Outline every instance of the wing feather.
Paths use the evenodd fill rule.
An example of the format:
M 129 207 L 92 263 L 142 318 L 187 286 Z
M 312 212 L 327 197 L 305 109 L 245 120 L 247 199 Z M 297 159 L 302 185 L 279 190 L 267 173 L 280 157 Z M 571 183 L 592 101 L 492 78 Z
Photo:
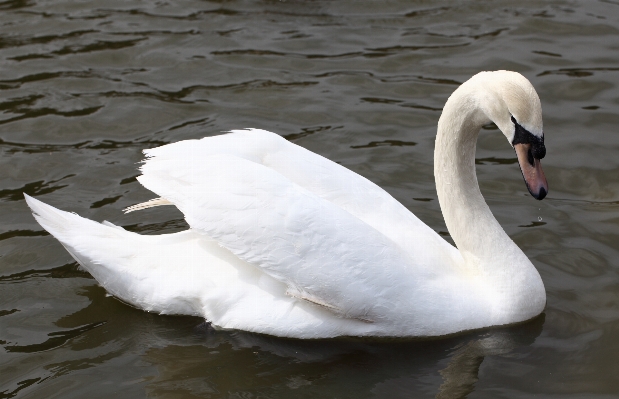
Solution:
M 462 263 L 462 258 L 458 251 L 383 189 L 367 179 L 342 166 L 306 149 L 291 143 L 275 133 L 257 129 L 235 130 L 228 134 L 196 140 L 187 140 L 144 151 L 149 159 L 166 160 L 182 159 L 198 161 L 208 156 L 218 154 L 231 155 L 264 165 L 286 177 L 291 181 L 348 212 L 378 230 L 412 256 L 420 263 L 437 267 Z
M 382 189 L 366 179 L 322 157 L 295 145 L 272 133 L 256 130 L 176 143 L 145 151 L 147 159 L 141 169 L 143 174 L 138 179 L 145 187 L 174 204 L 182 211 L 190 227 L 214 239 L 241 259 L 256 266 L 287 285 L 290 295 L 317 303 L 345 317 L 374 322 L 387 317 L 402 317 L 413 309 L 404 298 L 424 288 L 418 283 L 434 280 L 443 262 L 440 257 L 460 255 L 453 248 Z

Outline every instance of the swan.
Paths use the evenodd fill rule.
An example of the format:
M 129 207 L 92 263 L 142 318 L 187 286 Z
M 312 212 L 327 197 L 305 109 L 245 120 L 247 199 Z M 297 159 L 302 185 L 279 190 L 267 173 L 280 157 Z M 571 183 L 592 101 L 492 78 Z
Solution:
M 300 338 L 323 338 L 339 336 L 439 336 L 470 330 L 525 321 L 541 314 L 547 301 L 544 286 L 538 271 L 498 224 L 481 195 L 475 171 L 475 145 L 481 126 L 494 121 L 515 150 L 526 185 L 532 196 L 541 201 L 549 190 L 540 162 L 545 152 L 540 99 L 529 80 L 514 71 L 480 72 L 458 87 L 448 99 L 437 125 L 434 171 L 439 203 L 448 229 L 458 249 L 452 246 L 380 187 L 347 169 L 267 131 L 255 129 L 237 130 L 218 136 L 178 142 L 147 150 L 138 181 L 160 197 L 125 209 L 129 212 L 161 205 L 174 205 L 182 212 L 190 228 L 177 234 L 139 235 L 106 221 L 99 223 L 57 209 L 25 194 L 34 216 L 110 294 L 131 305 L 150 312 L 201 316 L 218 329 L 237 329 L 278 336 Z

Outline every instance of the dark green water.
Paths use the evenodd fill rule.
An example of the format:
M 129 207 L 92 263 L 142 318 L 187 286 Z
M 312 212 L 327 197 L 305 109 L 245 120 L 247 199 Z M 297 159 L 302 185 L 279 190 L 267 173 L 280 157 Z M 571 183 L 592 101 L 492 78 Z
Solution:
M 0 398 L 435 398 L 619 398 L 619 2 L 615 1 L 254 1 L 14 1 L 0 2 Z M 79 270 L 66 251 L 33 220 L 21 192 L 95 220 L 106 220 L 146 234 L 184 230 L 182 215 L 171 206 L 123 215 L 120 209 L 153 197 L 135 181 L 141 149 L 244 127 L 266 128 L 348 167 L 382 186 L 439 233 L 445 231 L 434 188 L 432 158 L 435 129 L 442 105 L 455 87 L 480 70 L 515 69 L 531 80 L 542 99 L 548 155 L 543 162 L 551 194 L 540 203 L 527 194 L 513 151 L 500 133 L 488 127 L 480 136 L 477 158 L 480 187 L 498 220 L 540 270 L 549 300 L 543 316 L 520 326 L 487 330 L 436 340 L 359 340 L 302 341 L 207 329 L 199 318 L 159 316 L 134 309 L 107 295 L 89 275 Z

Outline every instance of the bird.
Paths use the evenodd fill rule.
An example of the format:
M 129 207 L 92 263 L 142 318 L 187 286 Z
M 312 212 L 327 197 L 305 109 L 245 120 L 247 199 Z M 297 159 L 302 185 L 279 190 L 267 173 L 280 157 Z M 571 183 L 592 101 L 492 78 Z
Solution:
M 138 182 L 159 197 L 124 209 L 129 212 L 171 204 L 183 213 L 189 229 L 171 234 L 140 235 L 106 221 L 99 223 L 53 207 L 25 194 L 25 199 L 38 223 L 61 243 L 82 268 L 88 271 L 108 293 L 129 305 L 152 313 L 200 316 L 216 330 L 238 330 L 283 337 L 313 339 L 343 336 L 389 337 L 437 337 L 477 329 L 526 321 L 542 313 L 547 300 L 544 285 L 538 270 L 498 224 L 480 192 L 475 169 L 475 147 L 480 128 L 493 121 L 515 150 L 527 190 L 538 201 L 548 194 L 548 183 L 539 162 L 545 155 L 541 102 L 532 84 L 520 73 L 508 71 L 481 71 L 462 84 L 450 95 L 439 117 L 434 155 L 434 175 L 440 207 L 454 247 L 378 185 L 342 166 L 270 132 L 258 129 L 244 129 L 196 140 L 185 140 L 146 150 Z

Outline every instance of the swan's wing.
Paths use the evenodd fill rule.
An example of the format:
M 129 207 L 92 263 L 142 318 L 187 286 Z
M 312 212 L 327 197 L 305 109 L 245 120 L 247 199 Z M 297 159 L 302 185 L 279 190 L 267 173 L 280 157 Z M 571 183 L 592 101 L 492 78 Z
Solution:
M 291 295 L 314 302 L 346 317 L 374 321 L 391 313 L 396 298 L 404 291 L 410 291 L 412 281 L 407 276 L 423 279 L 428 278 L 414 268 L 414 261 L 387 237 L 346 211 L 312 193 L 264 165 L 229 155 L 212 155 L 200 160 L 150 160 L 143 166 L 143 175 L 138 178 L 144 186 L 172 202 L 183 212 L 188 223 L 192 228 L 214 239 L 241 259 L 259 267 L 270 275 L 286 284 Z
M 108 222 L 98 223 L 81 217 L 76 214 L 59 210 L 25 194 L 26 200 L 38 222 L 48 231 L 57 238 L 81 266 L 90 272 L 109 293 L 129 304 L 145 310 L 166 314 L 178 314 L 202 316 L 217 327 L 237 329 L 275 335 L 302 338 L 321 338 L 342 335 L 366 335 L 382 331 L 375 325 L 336 317 L 324 308 L 301 303 L 285 295 L 286 287 L 259 269 L 243 261 L 211 239 L 192 229 L 177 233 L 158 235 L 142 235 L 127 231 Z
M 233 131 L 232 133 L 198 140 L 187 140 L 144 151 L 151 160 L 181 160 L 198 162 L 211 155 L 230 155 L 263 165 L 277 172 L 292 182 L 335 205 L 376 229 L 413 257 L 419 264 L 452 265 L 462 261 L 459 252 L 390 195 L 376 184 L 340 165 L 290 142 L 278 135 L 264 130 L 250 129 Z
M 415 229 L 420 222 L 413 216 L 413 232 L 401 232 L 402 221 L 390 226 L 379 220 L 377 224 L 392 237 L 364 221 L 382 212 L 387 219 L 398 218 L 397 201 L 372 183 L 336 164 L 291 144 L 271 133 L 266 136 L 249 131 L 195 142 L 183 142 L 147 151 L 149 158 L 142 168 L 143 175 L 137 178 L 143 185 L 177 206 L 184 214 L 191 227 L 213 238 L 242 259 L 261 268 L 270 275 L 287 284 L 290 294 L 325 307 L 346 317 L 375 322 L 389 314 L 403 314 L 412 307 L 400 298 L 421 289 L 418 282 L 430 281 L 440 274 L 440 265 L 436 265 L 437 253 L 432 247 L 433 241 L 427 239 L 427 232 L 439 237 L 422 223 L 422 229 Z M 408 245 L 425 245 L 415 257 L 391 237 L 402 238 L 407 234 L 417 238 Z M 211 143 L 213 151 L 201 151 L 200 143 Z M 296 169 L 286 168 L 287 163 Z M 364 209 L 372 216 L 363 214 Z

